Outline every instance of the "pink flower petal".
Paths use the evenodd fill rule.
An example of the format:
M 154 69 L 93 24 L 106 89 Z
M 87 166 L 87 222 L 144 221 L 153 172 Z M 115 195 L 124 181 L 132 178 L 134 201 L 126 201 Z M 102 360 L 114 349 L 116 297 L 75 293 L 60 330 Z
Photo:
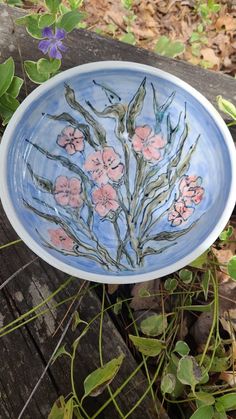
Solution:
M 189 185 L 192 181 L 193 182 L 195 183 L 197 181 L 198 177 L 195 175 L 189 175 L 191 176 L 186 176 L 186 180 Z
M 182 215 L 183 220 L 186 221 L 193 213 L 194 212 L 194 208 L 189 207 L 191 208 L 189 208 L 185 207 L 183 212 Z
M 109 202 L 109 206 L 110 210 L 116 211 L 119 207 L 119 205 L 117 201 L 116 200 L 112 200 L 110 201 Z
M 72 239 L 60 228 L 56 229 L 49 229 L 48 232 L 50 236 L 50 240 L 53 245 L 62 249 L 70 251 L 73 249 L 74 243 Z
M 70 141 L 70 139 L 64 135 L 58 135 L 57 140 L 57 144 L 62 147 L 65 147 Z
M 200 203 L 203 197 L 204 193 L 204 188 L 200 187 L 199 186 L 196 190 L 196 194 L 195 195 L 192 199 L 192 200 L 197 206 Z
M 102 152 L 100 151 L 98 151 L 93 153 L 88 156 L 84 166 L 86 170 L 90 171 L 94 171 L 102 167 L 103 169 L 103 165 Z
M 176 219 L 179 215 L 180 214 L 176 211 L 174 210 L 168 213 L 168 220 L 170 221 L 175 220 L 175 217 Z
M 57 192 L 55 193 L 63 191 L 69 187 L 69 182 L 67 177 L 63 176 L 58 176 L 55 181 L 54 187 L 54 191 Z
M 120 180 L 123 174 L 124 170 L 124 166 L 121 162 L 116 168 L 110 168 L 107 170 L 107 174 L 108 176 L 111 180 L 116 181 Z
M 66 127 L 62 130 L 62 134 L 63 134 L 68 137 L 69 137 L 69 138 L 74 136 L 74 131 L 75 131 L 73 127 L 72 126 L 68 126 Z
M 173 220 L 171 224 L 174 226 L 179 226 L 182 222 L 182 218 L 180 217 L 178 217 L 174 220 Z
M 101 188 L 97 188 L 99 189 L 94 189 L 96 190 L 92 191 L 92 200 L 94 204 L 96 204 L 100 202 L 101 200 L 102 202 L 103 196 L 103 189 Z
M 145 159 L 149 161 L 158 160 L 161 158 L 161 153 L 157 149 L 147 146 L 148 147 L 144 147 L 142 152 Z
M 184 202 L 180 201 L 177 201 L 174 205 L 175 209 L 178 213 L 182 214 L 182 211 L 183 213 L 185 207 Z
M 150 147 L 152 144 L 152 147 L 159 148 L 159 149 L 165 147 L 166 143 L 166 142 L 163 137 L 162 135 L 156 135 L 152 137 L 148 141 Z
M 117 192 L 116 191 L 112 186 L 108 184 L 109 185 L 106 185 L 101 188 L 103 193 L 103 195 L 104 195 L 108 198 L 110 199 L 108 200 L 118 200 Z
M 80 179 L 76 178 L 71 178 L 69 181 L 69 186 L 71 195 L 72 194 L 80 194 L 81 192 L 81 183 Z
M 109 179 L 106 172 L 103 170 L 97 170 L 92 172 L 92 176 L 93 180 L 95 180 L 99 186 L 104 185 L 108 183 Z
M 75 152 L 75 148 L 73 144 L 70 143 L 66 145 L 65 148 L 68 154 L 71 155 L 75 154 L 76 150 Z
M 111 208 L 108 208 L 104 205 L 102 203 L 98 203 L 95 207 L 96 212 L 101 216 L 103 217 L 105 216 L 109 213 L 110 209 Z
M 75 129 L 74 134 L 73 135 L 75 139 L 83 139 L 84 137 L 83 132 L 78 129 Z
M 102 154 L 103 161 L 106 166 L 114 168 L 115 167 L 120 163 L 120 157 L 115 151 L 112 147 L 105 147 Z
M 68 204 L 73 208 L 77 208 L 82 206 L 83 202 L 80 196 L 72 195 L 70 195 Z
M 180 181 L 179 188 L 180 191 L 183 195 L 183 193 L 185 190 L 185 188 L 187 188 L 186 178 L 185 177 Z
M 77 138 L 79 139 L 74 139 L 72 142 L 75 149 L 75 150 L 81 152 L 79 151 L 83 151 L 84 147 L 84 145 L 83 138 Z
M 69 203 L 69 194 L 64 192 L 60 192 L 56 194 L 55 193 L 54 197 L 57 203 L 62 206 L 67 206 Z
M 134 135 L 132 139 L 132 141 L 133 147 L 136 152 L 141 152 L 143 148 L 144 142 L 139 136 L 135 135 Z
M 147 139 L 150 135 L 152 131 L 151 127 L 147 125 L 142 126 L 136 127 L 135 132 L 135 134 L 143 140 Z

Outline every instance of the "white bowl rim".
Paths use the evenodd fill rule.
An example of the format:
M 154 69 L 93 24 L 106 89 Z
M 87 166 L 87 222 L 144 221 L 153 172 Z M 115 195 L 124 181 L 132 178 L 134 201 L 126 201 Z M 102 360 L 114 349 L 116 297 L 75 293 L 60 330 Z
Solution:
M 103 283 L 124 284 L 136 283 L 154 279 L 169 275 L 187 265 L 197 258 L 203 253 L 212 245 L 226 225 L 234 208 L 235 202 L 236 178 L 236 152 L 232 137 L 225 123 L 220 115 L 209 101 L 200 93 L 194 88 L 179 78 L 167 72 L 148 65 L 125 61 L 100 61 L 83 64 L 64 71 L 45 82 L 30 93 L 21 104 L 12 117 L 4 133 L 0 147 L 0 195 L 5 212 L 11 224 L 18 235 L 29 248 L 49 264 L 58 269 L 72 276 L 91 281 Z M 172 264 L 158 270 L 140 274 L 136 273 L 129 275 L 117 275 L 95 274 L 70 266 L 51 255 L 36 242 L 25 229 L 18 217 L 11 199 L 7 184 L 7 156 L 14 130 L 26 110 L 33 101 L 60 82 L 80 73 L 87 73 L 99 70 L 108 70 L 123 69 L 145 72 L 172 82 L 186 91 L 198 100 L 212 118 L 221 132 L 226 144 L 231 164 L 232 176 L 229 194 L 223 211 L 219 220 L 207 238 L 189 254 Z

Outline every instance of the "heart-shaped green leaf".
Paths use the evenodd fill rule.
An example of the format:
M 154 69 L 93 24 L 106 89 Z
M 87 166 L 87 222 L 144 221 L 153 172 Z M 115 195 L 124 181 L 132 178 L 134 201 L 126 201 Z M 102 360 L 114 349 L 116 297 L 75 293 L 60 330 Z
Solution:
M 141 322 L 140 326 L 142 333 L 148 336 L 157 336 L 162 334 L 167 327 L 167 317 L 162 315 L 155 314 L 148 317 Z
M 147 338 L 131 335 L 128 336 L 138 350 L 140 352 L 145 355 L 153 357 L 158 355 L 165 347 L 163 343 L 156 339 L 152 338 Z
M 105 388 L 114 378 L 119 370 L 124 358 L 124 354 L 122 354 L 117 358 L 113 359 L 102 367 L 98 368 L 89 375 L 88 375 L 84 381 L 84 389 L 85 393 L 84 394 L 83 399 L 88 396 L 96 396 L 102 393 Z

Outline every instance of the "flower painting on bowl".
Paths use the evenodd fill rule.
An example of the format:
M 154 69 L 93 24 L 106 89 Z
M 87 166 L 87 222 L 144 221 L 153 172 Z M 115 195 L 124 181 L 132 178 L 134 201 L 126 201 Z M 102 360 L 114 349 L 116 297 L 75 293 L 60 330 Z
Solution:
M 222 211 L 219 201 L 219 185 L 226 181 L 217 175 L 213 178 L 214 162 L 211 157 L 217 156 L 219 170 L 224 163 L 217 148 L 220 140 L 218 129 L 199 102 L 179 86 L 160 76 L 130 69 L 116 70 L 102 69 L 69 77 L 47 91 L 26 110 L 23 123 L 19 128 L 17 135 L 19 140 L 11 151 L 10 156 L 12 162 L 11 192 L 16 188 L 15 204 L 21 208 L 21 220 L 40 247 L 54 258 L 80 271 L 85 278 L 89 275 L 104 275 L 104 282 L 109 282 L 109 275 L 119 276 L 122 283 L 122 276 L 148 275 L 176 263 L 197 248 L 214 226 L 211 213 L 213 206 L 218 217 Z M 210 134 L 215 140 L 215 144 L 209 141 Z M 227 186 L 221 194 L 227 196 Z

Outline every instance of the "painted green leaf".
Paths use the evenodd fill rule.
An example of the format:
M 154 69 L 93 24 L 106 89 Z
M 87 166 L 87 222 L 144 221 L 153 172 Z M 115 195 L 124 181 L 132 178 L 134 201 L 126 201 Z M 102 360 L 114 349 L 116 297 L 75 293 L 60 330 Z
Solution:
M 50 11 L 52 13 L 53 13 L 57 12 L 61 3 L 61 0 L 45 0 L 45 3 L 47 7 Z
M 202 406 L 198 408 L 190 418 L 191 419 L 213 419 L 214 415 L 214 410 L 212 406 Z
M 59 396 L 61 397 L 57 400 L 56 401 L 53 406 L 50 413 L 49 414 L 48 419 L 64 419 L 64 418 L 65 400 L 63 396 Z
M 172 292 L 177 288 L 178 284 L 178 282 L 176 278 L 168 278 L 165 280 L 164 287 L 167 291 Z
M 0 64 L 0 97 L 5 93 L 6 93 L 12 82 L 14 74 L 15 65 L 12 57 L 9 57 L 4 63 Z
M 187 284 L 191 283 L 193 278 L 193 276 L 192 272 L 187 269 L 183 269 L 179 271 L 179 276 L 182 281 Z
M 135 35 L 131 32 L 129 32 L 123 35 L 119 38 L 120 40 L 121 41 L 131 45 L 135 45 L 136 44 L 136 40 Z
M 54 187 L 52 182 L 46 178 L 39 176 L 34 173 L 30 164 L 28 163 L 27 162 L 27 167 L 34 183 L 40 190 L 50 193 L 54 193 L 53 192 Z
M 130 136 L 134 135 L 135 125 L 135 120 L 137 116 L 141 113 L 143 106 L 144 100 L 146 93 L 146 86 L 145 88 L 146 82 L 146 76 L 142 81 L 138 89 L 128 105 L 127 116 L 127 121 L 126 126 L 127 124 L 127 130 Z
M 85 393 L 84 394 L 83 399 L 88 396 L 96 396 L 100 394 L 105 388 L 114 378 L 118 372 L 122 363 L 124 358 L 124 354 L 122 354 L 117 358 L 113 359 L 102 367 L 98 368 L 89 375 L 88 375 L 84 381 L 84 389 Z
M 73 417 L 73 411 L 74 403 L 73 398 L 70 398 L 66 403 L 64 410 L 64 415 L 63 419 L 72 419 Z
M 164 55 L 168 57 L 175 57 L 183 53 L 185 49 L 185 47 L 183 43 L 179 41 L 171 41 L 168 37 L 164 36 L 161 36 L 156 44 L 154 51 L 160 55 Z
M 176 384 L 176 379 L 174 375 L 175 374 L 168 373 L 162 377 L 161 382 L 161 388 L 162 394 L 170 394 L 174 391 Z
M 190 262 L 192 263 L 188 265 L 195 268 L 202 268 L 207 261 L 209 251 L 208 250 L 205 252 L 192 262 Z
M 76 10 L 73 10 L 69 12 L 64 14 L 60 20 L 58 24 L 59 27 L 64 29 L 67 32 L 71 32 L 85 16 L 84 13 L 82 13 Z
M 17 108 L 18 108 L 19 104 L 20 104 L 18 100 L 7 93 L 4 93 L 0 98 L 0 115 L 3 121 L 3 125 L 6 125 L 9 121 Z
M 158 336 L 162 334 L 167 327 L 167 317 L 162 315 L 155 314 L 148 317 L 141 322 L 140 326 L 142 333 L 148 336 Z
M 37 84 L 41 84 L 47 80 L 49 79 L 50 75 L 45 73 L 40 73 L 37 68 L 37 62 L 29 61 L 31 60 L 27 60 L 24 62 L 24 66 L 26 73 L 30 80 Z
M 232 226 L 228 226 L 228 228 L 223 231 L 222 232 L 219 237 L 220 240 L 222 241 L 226 241 L 232 236 L 233 232 L 233 228 Z
M 24 80 L 17 76 L 14 76 L 10 85 L 8 89 L 7 88 L 7 93 L 14 98 L 16 98 L 18 96 Z
M 228 272 L 228 273 L 233 280 L 236 280 L 236 256 L 234 256 L 229 260 L 227 268 Z
M 182 356 L 187 355 L 189 354 L 190 350 L 190 349 L 187 343 L 183 341 L 177 341 L 174 349 L 174 352 L 176 352 L 180 355 Z
M 145 355 L 153 357 L 158 355 L 165 346 L 162 342 L 156 339 L 152 338 L 148 338 L 140 337 L 132 335 L 128 335 L 130 339 L 138 350 L 140 352 Z
M 38 21 L 38 26 L 41 30 L 42 29 L 46 27 L 50 27 L 55 21 L 55 15 L 51 14 L 44 14 L 42 15 L 41 15 Z
M 37 61 L 37 69 L 39 73 L 48 75 L 54 73 L 58 71 L 61 65 L 61 60 L 57 59 L 50 60 L 43 58 L 42 58 Z
M 194 391 L 196 384 L 198 384 L 201 380 L 203 375 L 202 372 L 201 368 L 197 363 L 194 357 L 187 355 L 184 356 L 184 357 L 180 359 L 177 370 L 177 376 L 181 383 L 187 385 L 191 386 L 192 390 Z
M 220 412 L 235 410 L 236 408 L 236 394 L 235 392 L 233 393 L 226 394 L 216 399 L 216 403 L 215 405 L 217 410 Z
M 236 120 L 236 108 L 234 104 L 229 101 L 225 99 L 222 98 L 222 96 L 217 96 L 217 100 L 218 106 L 220 110 L 228 115 L 233 119 Z

